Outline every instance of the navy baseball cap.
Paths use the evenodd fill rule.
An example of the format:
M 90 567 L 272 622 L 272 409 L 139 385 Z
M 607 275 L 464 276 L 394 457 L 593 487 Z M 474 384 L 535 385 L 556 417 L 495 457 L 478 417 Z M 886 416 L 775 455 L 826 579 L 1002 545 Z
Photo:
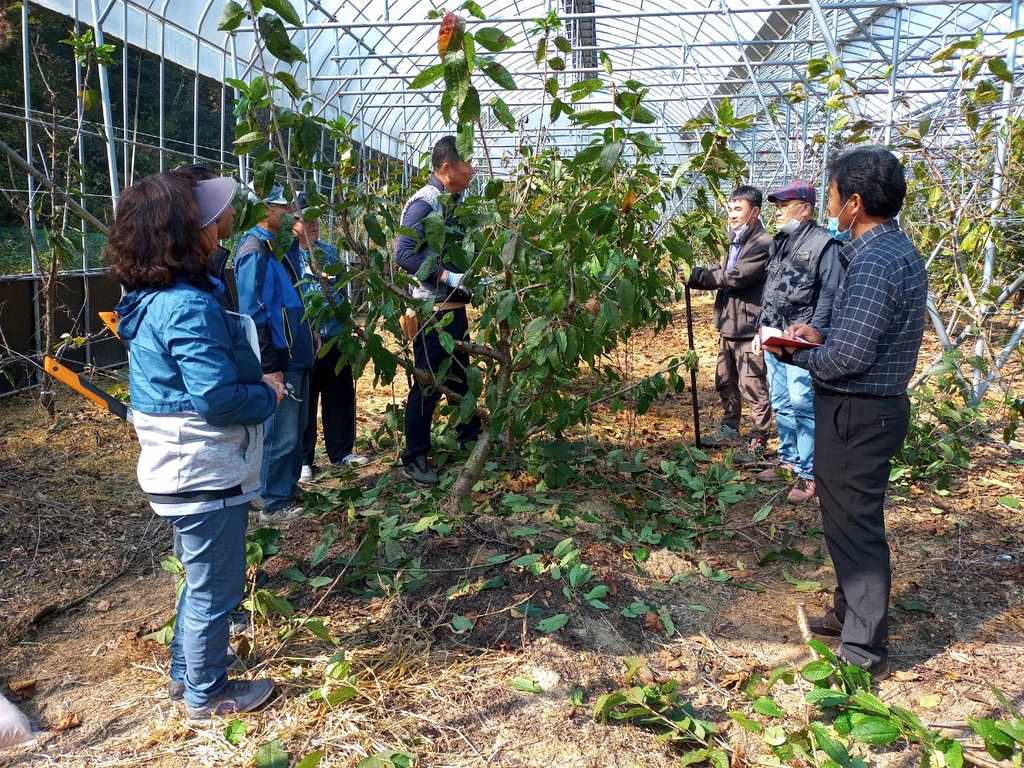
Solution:
M 788 201 L 795 200 L 809 203 L 813 207 L 816 202 L 816 193 L 814 187 L 806 181 L 796 180 L 790 184 L 769 194 L 767 198 L 769 202 L 776 203 L 782 201 Z

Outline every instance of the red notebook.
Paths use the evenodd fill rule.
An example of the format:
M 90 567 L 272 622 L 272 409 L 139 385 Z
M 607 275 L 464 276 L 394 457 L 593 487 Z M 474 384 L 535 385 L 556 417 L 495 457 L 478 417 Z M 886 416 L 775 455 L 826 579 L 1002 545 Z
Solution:
M 770 346 L 806 349 L 822 346 L 820 343 L 812 342 L 802 338 L 785 336 L 781 330 L 772 327 L 764 326 L 758 329 L 759 340 L 762 346 Z

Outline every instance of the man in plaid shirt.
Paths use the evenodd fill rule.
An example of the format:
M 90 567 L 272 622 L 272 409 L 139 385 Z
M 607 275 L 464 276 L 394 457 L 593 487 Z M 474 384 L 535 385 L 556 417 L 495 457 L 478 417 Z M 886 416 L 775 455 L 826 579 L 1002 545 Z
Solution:
M 863 668 L 877 678 L 888 673 L 888 605 L 891 586 L 890 553 L 885 534 L 884 501 L 892 457 L 903 443 L 909 425 L 910 409 L 907 387 L 915 369 L 924 329 L 927 277 L 923 259 L 895 220 L 907 194 L 903 168 L 892 153 L 878 146 L 851 150 L 833 159 L 828 168 L 828 212 L 834 237 L 846 242 L 839 255 L 846 271 L 835 298 L 830 330 L 824 335 L 811 325 L 793 324 L 785 333 L 824 344 L 816 349 L 783 350 L 779 357 L 811 372 L 815 394 L 815 476 L 826 541 L 836 572 L 837 583 L 832 610 L 809 623 L 816 634 L 843 638 L 839 656 L 846 662 Z

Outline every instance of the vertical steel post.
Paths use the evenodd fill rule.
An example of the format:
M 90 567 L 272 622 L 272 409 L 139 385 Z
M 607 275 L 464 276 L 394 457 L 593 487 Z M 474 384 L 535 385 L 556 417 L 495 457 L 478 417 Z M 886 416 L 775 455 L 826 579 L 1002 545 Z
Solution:
M 28 196 L 27 215 L 29 227 L 29 243 L 33 278 L 37 287 L 33 292 L 33 313 L 37 355 L 41 356 L 43 352 L 42 343 L 42 334 L 38 332 L 42 322 L 42 310 L 38 286 L 41 279 L 41 265 L 36 244 L 37 221 L 34 208 L 36 192 L 35 180 L 31 174 L 27 173 L 27 190 Z M 26 149 L 25 158 L 31 165 L 34 141 L 32 123 L 31 75 L 30 58 L 29 29 L 29 18 L 28 3 L 22 3 L 22 50 L 23 64 L 24 100 Z M 34 375 L 39 376 L 37 371 Z
M 106 142 L 106 149 L 112 208 L 116 212 L 119 201 L 119 194 L 118 163 L 112 113 L 111 97 L 106 66 L 97 66 L 97 72 L 100 83 L 103 119 Z M 91 4 L 94 20 L 94 32 L 96 45 L 101 47 L 104 43 L 104 39 L 102 23 L 99 6 L 99 0 L 92 0 Z

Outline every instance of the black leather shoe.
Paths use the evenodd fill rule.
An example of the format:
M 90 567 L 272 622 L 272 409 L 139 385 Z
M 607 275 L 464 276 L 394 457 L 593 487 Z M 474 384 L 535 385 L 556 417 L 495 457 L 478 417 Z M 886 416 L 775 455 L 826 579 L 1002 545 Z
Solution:
M 829 609 L 823 617 L 808 617 L 808 626 L 811 632 L 816 635 L 828 637 L 841 637 L 843 628 L 843 623 L 839 621 L 833 609 Z
M 848 660 L 840 654 L 839 659 L 843 664 L 856 666 L 859 667 L 869 674 L 875 683 L 886 678 L 889 673 L 889 666 L 886 659 L 881 659 L 866 666 L 848 661 Z

